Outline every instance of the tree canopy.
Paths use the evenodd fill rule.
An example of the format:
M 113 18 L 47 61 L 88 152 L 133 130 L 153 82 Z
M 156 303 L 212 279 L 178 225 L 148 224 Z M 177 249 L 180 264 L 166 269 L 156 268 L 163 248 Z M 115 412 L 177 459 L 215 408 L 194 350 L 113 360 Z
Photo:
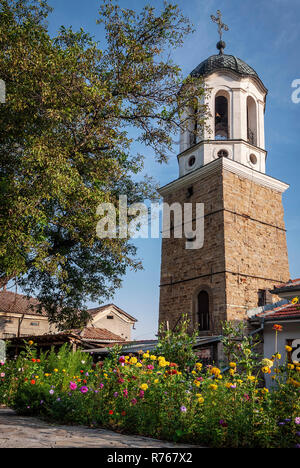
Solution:
M 62 329 L 81 325 L 87 318 L 86 301 L 98 301 L 109 298 L 120 285 L 127 268 L 141 268 L 135 248 L 129 238 L 99 239 L 96 234 L 97 207 L 100 203 L 111 202 L 117 207 L 119 194 L 127 194 L 129 204 L 154 197 L 154 185 L 145 177 L 137 177 L 143 167 L 143 158 L 132 151 L 132 129 L 137 133 L 138 141 L 153 148 L 153 153 L 159 162 L 166 161 L 173 144 L 173 137 L 186 122 L 181 116 L 184 108 L 193 105 L 195 99 L 203 96 L 204 90 L 201 82 L 190 77 L 183 79 L 180 68 L 172 62 L 170 50 L 181 45 L 186 35 L 191 32 L 191 25 L 176 5 L 166 2 L 160 12 L 148 5 L 139 12 L 122 8 L 112 0 L 104 0 L 100 7 L 97 22 L 105 28 L 106 38 L 101 44 L 82 29 L 78 31 L 62 26 L 54 38 L 48 31 L 47 19 L 52 10 L 45 0 L 0 0 L 0 78 L 6 83 L 6 104 L 0 104 L 0 286 L 12 279 L 29 294 L 34 294 L 48 313 L 50 322 L 57 322 Z M 205 106 L 197 106 L 198 118 L 202 123 L 205 118 Z

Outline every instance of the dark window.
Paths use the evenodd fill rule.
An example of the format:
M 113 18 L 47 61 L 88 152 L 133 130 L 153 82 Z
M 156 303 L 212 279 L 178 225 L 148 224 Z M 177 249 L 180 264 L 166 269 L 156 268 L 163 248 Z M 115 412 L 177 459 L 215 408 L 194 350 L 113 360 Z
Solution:
M 266 290 L 259 290 L 258 293 L 258 307 L 261 307 L 266 305 Z
M 192 117 L 191 115 L 192 125 L 192 129 L 190 133 L 190 144 L 191 146 L 196 144 L 197 142 L 198 123 L 198 115 L 197 103 L 195 103 L 195 106 L 192 111 Z
M 210 324 L 209 303 L 209 296 L 207 292 L 205 291 L 201 291 L 198 295 L 198 327 L 199 331 L 206 331 L 210 329 Z
M 189 198 L 193 195 L 194 191 L 193 190 L 193 186 L 189 187 L 188 186 L 187 193 L 187 197 Z
M 229 138 L 228 123 L 228 102 L 225 96 L 217 96 L 215 100 L 215 140 L 226 140 Z
M 191 156 L 188 161 L 189 168 L 190 167 L 192 167 L 195 163 L 196 159 L 195 156 Z
M 107 319 L 113 319 L 114 318 L 113 315 L 109 315 L 108 314 Z
M 272 295 L 269 290 L 259 290 L 258 293 L 258 307 L 262 307 L 269 304 L 272 304 L 273 300 L 272 299 Z
M 39 322 L 31 322 L 30 325 L 33 326 L 39 326 Z
M 219 150 L 217 154 L 219 158 L 226 157 L 228 157 L 228 151 L 223 149 Z

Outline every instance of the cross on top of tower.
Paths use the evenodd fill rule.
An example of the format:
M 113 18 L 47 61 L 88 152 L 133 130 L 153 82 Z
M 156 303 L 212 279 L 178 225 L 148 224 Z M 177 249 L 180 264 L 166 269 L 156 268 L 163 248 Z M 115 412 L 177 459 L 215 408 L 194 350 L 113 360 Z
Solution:
M 217 17 L 213 15 L 211 15 L 211 20 L 217 24 L 218 24 L 218 32 L 220 37 L 220 41 L 217 44 L 217 48 L 218 48 L 220 52 L 218 53 L 222 54 L 226 45 L 224 41 L 222 39 L 223 30 L 226 31 L 230 30 L 229 29 L 228 26 L 224 23 L 222 21 L 222 15 L 220 10 L 217 10 Z

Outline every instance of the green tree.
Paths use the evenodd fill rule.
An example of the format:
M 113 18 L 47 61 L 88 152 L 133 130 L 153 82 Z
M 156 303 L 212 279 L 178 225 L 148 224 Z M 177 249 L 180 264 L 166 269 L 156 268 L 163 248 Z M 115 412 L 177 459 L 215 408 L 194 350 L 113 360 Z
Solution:
M 101 45 L 82 29 L 76 32 L 69 28 L 61 27 L 56 37 L 49 36 L 47 18 L 51 10 L 46 0 L 0 0 L 0 77 L 6 82 L 7 100 L 0 108 L 0 193 L 1 197 L 0 218 L 0 286 L 12 279 L 29 294 L 35 294 L 46 309 L 50 320 L 66 328 L 84 323 L 87 318 L 84 302 L 108 298 L 120 285 L 122 277 L 128 268 L 136 269 L 141 267 L 130 239 L 99 239 L 96 234 L 97 206 L 104 202 L 114 203 L 118 215 L 118 198 L 121 193 L 127 195 L 129 204 L 154 197 L 155 193 L 152 181 L 146 177 L 138 176 L 143 167 L 143 157 L 132 152 L 132 130 L 144 145 L 151 147 L 159 162 L 165 161 L 172 148 L 173 138 L 180 128 L 188 124 L 188 119 L 182 111 L 187 107 L 193 108 L 194 98 L 202 98 L 204 91 L 202 83 L 190 77 L 182 79 L 180 68 L 171 61 L 168 51 L 182 44 L 185 36 L 191 32 L 191 25 L 176 6 L 166 2 L 162 11 L 157 12 L 149 5 L 139 12 L 121 8 L 111 0 L 104 0 L 100 8 L 98 23 L 106 31 L 106 41 Z M 205 124 L 206 107 L 197 106 L 199 124 Z

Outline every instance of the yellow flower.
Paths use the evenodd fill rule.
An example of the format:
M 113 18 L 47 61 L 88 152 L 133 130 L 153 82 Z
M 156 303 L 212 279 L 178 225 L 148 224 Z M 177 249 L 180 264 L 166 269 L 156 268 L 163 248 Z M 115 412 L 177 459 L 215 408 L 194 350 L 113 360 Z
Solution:
M 31 340 L 29 340 L 28 343 L 30 346 L 33 345 L 34 342 Z
M 62 369 L 62 372 L 65 373 L 67 371 L 64 369 Z
M 201 370 L 203 366 L 202 363 L 196 363 L 196 368 L 197 370 Z
M 218 387 L 218 385 L 214 384 L 210 384 L 209 388 L 213 390 L 216 390 Z
M 240 384 L 244 383 L 243 382 L 243 380 L 239 379 L 236 381 Z
M 269 393 L 269 390 L 266 388 L 264 388 L 260 391 L 263 391 L 261 392 L 265 394 Z
M 292 302 L 291 300 L 292 304 L 297 304 L 299 302 L 299 298 L 298 297 L 294 297 L 296 298 L 293 298 Z
M 142 367 L 142 364 L 139 362 L 137 362 L 136 365 L 136 367 Z
M 201 382 L 197 380 L 194 380 L 194 383 L 198 388 L 201 384 Z
M 146 391 L 148 389 L 148 385 L 147 384 L 143 384 L 139 387 L 144 391 Z
M 150 355 L 150 359 L 152 360 L 156 360 L 158 358 L 154 355 Z
M 295 364 L 290 364 L 290 363 L 287 365 L 288 369 L 293 370 L 295 366 L 293 365 Z
M 248 380 L 253 381 L 255 380 L 255 377 L 251 375 L 248 375 L 247 378 Z
M 195 372 L 194 370 L 190 373 L 195 374 L 196 374 L 196 370 Z
M 54 372 L 58 372 L 58 368 L 57 370 L 55 367 Z
M 235 373 L 235 368 L 234 370 L 233 368 L 229 370 L 229 373 L 232 377 Z
M 222 379 L 223 377 L 221 374 L 217 376 L 218 379 Z
M 198 403 L 203 404 L 204 400 L 204 398 L 203 397 L 199 397 L 198 399 Z
M 291 352 L 293 348 L 287 345 L 286 344 L 285 349 L 287 352 Z
M 270 369 L 273 365 L 274 364 L 272 360 L 266 358 L 262 360 L 262 366 L 269 367 Z
M 232 383 L 228 382 L 227 381 L 226 386 L 227 388 L 231 388 Z
M 276 359 L 280 360 L 281 358 L 281 354 L 280 353 L 276 353 L 275 356 Z
M 154 382 L 156 385 L 159 381 L 159 379 L 155 379 Z
M 263 373 L 270 373 L 270 368 L 266 366 L 263 366 L 265 367 L 261 367 L 263 368 L 261 369 Z
M 136 364 L 138 360 L 137 359 L 136 357 L 131 357 L 129 362 L 132 364 Z
M 199 398 L 203 396 L 202 395 L 201 393 L 197 393 L 196 396 L 197 397 Z
M 146 359 L 150 357 L 149 353 L 144 353 L 143 356 L 144 359 Z
M 229 365 L 231 368 L 236 368 L 236 363 L 234 362 L 230 362 Z
M 216 377 L 221 373 L 220 369 L 216 367 L 212 367 L 210 370 L 210 372 L 211 374 L 216 376 Z

